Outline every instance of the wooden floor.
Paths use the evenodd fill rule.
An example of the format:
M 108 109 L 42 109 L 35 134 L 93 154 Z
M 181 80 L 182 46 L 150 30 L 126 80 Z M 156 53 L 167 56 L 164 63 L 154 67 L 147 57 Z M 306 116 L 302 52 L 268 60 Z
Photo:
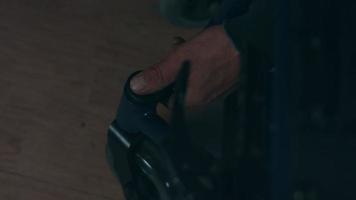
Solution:
M 172 43 L 172 37 L 177 35 L 189 37 L 197 30 L 180 29 L 170 25 L 159 16 L 155 0 L 21 0 L 0 0 L 0 200 L 117 200 L 124 199 L 119 185 L 111 174 L 107 165 L 104 152 L 107 128 L 114 115 L 119 99 L 123 82 L 130 73 L 155 62 L 168 51 Z

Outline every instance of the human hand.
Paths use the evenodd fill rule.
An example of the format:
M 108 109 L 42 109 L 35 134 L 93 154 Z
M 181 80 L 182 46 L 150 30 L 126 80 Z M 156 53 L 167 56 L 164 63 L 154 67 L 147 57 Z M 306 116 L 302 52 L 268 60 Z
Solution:
M 191 40 L 184 43 L 178 46 L 158 63 L 148 68 L 133 78 L 130 83 L 130 86 L 135 93 L 140 95 L 144 95 L 152 93 L 164 88 L 174 82 L 183 61 L 188 60 L 191 62 L 190 76 L 188 80 L 188 85 L 186 99 L 186 107 L 200 107 L 205 106 L 223 94 L 237 83 L 240 67 L 240 55 L 222 26 L 215 26 L 206 29 Z

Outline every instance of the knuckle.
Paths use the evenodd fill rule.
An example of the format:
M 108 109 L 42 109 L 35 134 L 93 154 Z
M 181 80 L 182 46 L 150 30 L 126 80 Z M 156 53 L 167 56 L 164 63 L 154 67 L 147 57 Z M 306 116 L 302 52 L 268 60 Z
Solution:
M 156 78 L 157 78 L 157 82 L 161 85 L 165 83 L 166 81 L 165 77 L 161 68 L 159 67 L 158 66 L 155 70 Z
M 159 85 L 164 84 L 166 79 L 165 80 L 165 76 L 163 74 L 161 67 L 160 67 L 158 65 L 154 66 L 154 67 L 150 69 L 150 78 L 151 80 L 149 81 L 157 83 Z

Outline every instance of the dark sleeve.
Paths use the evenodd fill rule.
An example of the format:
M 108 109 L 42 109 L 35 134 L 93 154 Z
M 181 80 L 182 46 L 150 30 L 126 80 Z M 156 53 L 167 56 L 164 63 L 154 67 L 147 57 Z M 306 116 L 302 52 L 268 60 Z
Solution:
M 234 43 L 236 47 L 239 51 L 246 51 L 247 46 L 252 46 L 268 56 L 271 52 L 272 45 L 273 39 L 272 35 L 273 27 L 273 12 L 274 14 L 273 5 L 273 1 L 263 0 L 223 0 L 220 8 L 216 15 L 212 18 L 208 26 L 223 24 L 227 33 Z
M 271 50 L 273 42 L 273 29 L 274 31 L 273 16 L 274 10 L 271 1 L 263 0 L 253 0 L 249 5 L 244 14 L 233 18 L 226 18 L 223 23 L 226 31 L 234 43 L 236 47 L 239 51 L 246 51 L 247 46 L 252 47 L 256 49 L 267 56 L 271 54 Z
M 223 24 L 226 20 L 235 18 L 242 15 L 247 12 L 247 11 L 252 0 L 222 0 L 220 9 L 218 10 L 216 14 L 211 20 L 209 24 L 209 26 L 221 24 Z

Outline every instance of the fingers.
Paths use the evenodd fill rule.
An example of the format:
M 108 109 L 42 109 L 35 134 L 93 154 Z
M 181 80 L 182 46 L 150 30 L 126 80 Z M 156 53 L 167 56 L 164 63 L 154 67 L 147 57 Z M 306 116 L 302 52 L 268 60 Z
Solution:
M 190 75 L 188 80 L 189 84 L 186 97 L 185 105 L 189 107 L 200 107 L 208 104 L 215 99 L 220 96 L 234 84 L 238 77 L 240 66 L 240 54 L 233 45 L 231 41 L 224 31 L 223 27 L 215 27 L 206 30 L 187 42 L 183 39 L 179 37 L 174 38 L 176 46 L 172 50 L 172 51 L 157 64 L 145 70 L 132 79 L 130 85 L 133 91 L 140 95 L 145 95 L 153 93 L 160 90 L 174 82 L 184 60 L 190 60 L 192 65 Z
M 131 89 L 137 94 L 142 95 L 153 93 L 162 89 L 167 86 L 173 82 L 177 74 L 180 64 L 178 64 L 181 59 L 177 51 L 173 51 L 173 52 L 160 62 L 156 65 L 150 67 L 137 75 L 131 80 L 130 85 Z M 186 41 L 181 37 L 174 37 L 174 44 L 176 48 Z
M 153 93 L 162 89 L 174 82 L 176 76 L 179 69 L 179 65 L 177 65 L 175 59 L 166 59 L 158 64 L 148 68 L 137 75 L 131 80 L 130 85 L 131 89 L 137 94 L 141 95 L 145 95 Z
M 131 89 L 136 93 L 140 95 L 144 95 L 152 93 L 161 89 L 166 85 L 167 85 L 167 80 L 165 76 L 163 74 L 161 65 L 155 65 L 145 70 L 137 75 L 131 80 L 130 85 Z

